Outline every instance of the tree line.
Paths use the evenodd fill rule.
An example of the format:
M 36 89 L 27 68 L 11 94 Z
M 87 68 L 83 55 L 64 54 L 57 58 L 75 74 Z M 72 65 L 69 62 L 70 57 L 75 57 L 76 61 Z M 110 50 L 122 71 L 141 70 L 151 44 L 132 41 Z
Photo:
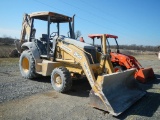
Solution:
M 136 50 L 145 51 L 149 51 L 158 52 L 160 49 L 159 47 L 158 49 L 158 45 L 156 46 L 148 46 L 140 45 L 132 44 L 130 45 L 119 45 L 120 50 L 121 49 L 122 49 L 126 50 L 124 49 L 129 50 Z M 0 43 L 2 44 L 9 45 L 14 44 L 14 40 L 18 40 L 17 39 L 10 37 L 0 37 Z M 116 45 L 112 45 L 110 46 L 112 49 L 116 49 Z M 78 38 L 79 36 L 78 37 L 79 33 L 76 37 Z
M 145 52 L 143 51 L 149 51 L 158 52 L 160 49 L 159 50 L 158 45 L 156 46 L 148 46 L 140 45 L 132 44 L 130 45 L 119 45 L 119 49 L 123 49 L 126 50 L 124 49 L 129 50 L 137 50 Z M 111 45 L 112 50 L 113 49 L 116 49 L 117 46 L 115 45 Z
M 0 43 L 5 45 L 9 45 L 14 44 L 14 40 L 16 40 L 16 39 L 9 37 L 0 37 Z

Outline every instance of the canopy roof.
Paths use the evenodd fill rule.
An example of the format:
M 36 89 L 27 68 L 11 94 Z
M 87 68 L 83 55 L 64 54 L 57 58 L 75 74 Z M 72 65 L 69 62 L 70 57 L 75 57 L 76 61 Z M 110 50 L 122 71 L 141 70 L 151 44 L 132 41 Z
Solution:
M 93 39 L 96 38 L 99 38 L 103 36 L 105 34 L 93 34 L 90 34 L 87 36 Z M 105 33 L 107 39 L 108 38 L 117 38 L 119 37 L 114 35 L 108 34 L 106 34 Z
M 35 12 L 28 15 L 32 18 L 43 20 L 46 21 L 48 21 L 48 16 L 52 17 L 51 18 L 50 21 L 53 22 L 58 23 L 59 22 L 60 23 L 72 21 L 72 17 L 69 17 L 65 15 L 60 14 L 53 12 L 46 11 L 44 12 Z

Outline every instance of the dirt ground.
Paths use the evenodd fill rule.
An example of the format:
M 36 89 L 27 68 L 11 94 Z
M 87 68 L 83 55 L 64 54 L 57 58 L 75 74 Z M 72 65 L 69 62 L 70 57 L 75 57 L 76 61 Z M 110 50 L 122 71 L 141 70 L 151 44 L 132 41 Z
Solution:
M 18 119 L 25 120 L 64 120 L 62 119 L 69 120 L 93 120 L 116 119 L 127 119 L 131 120 L 138 119 L 138 120 L 143 119 L 152 119 L 156 120 L 160 119 L 160 87 L 160 61 L 153 55 L 147 55 L 145 56 L 136 56 L 136 57 L 142 65 L 144 67 L 152 67 L 154 71 L 157 78 L 153 81 L 146 84 L 140 84 L 143 90 L 147 90 L 147 94 L 143 98 L 138 101 L 118 117 L 114 117 L 106 112 L 93 108 L 89 104 L 89 92 L 91 88 L 88 83 L 87 79 L 83 79 L 75 81 L 73 81 L 73 85 L 72 89 L 69 93 L 65 94 L 61 94 L 54 91 L 50 83 L 50 77 L 43 77 L 38 79 L 32 80 L 27 80 L 22 78 L 19 71 L 18 64 L 18 58 L 11 59 L 7 58 L 0 59 L 0 120 L 20 120 Z

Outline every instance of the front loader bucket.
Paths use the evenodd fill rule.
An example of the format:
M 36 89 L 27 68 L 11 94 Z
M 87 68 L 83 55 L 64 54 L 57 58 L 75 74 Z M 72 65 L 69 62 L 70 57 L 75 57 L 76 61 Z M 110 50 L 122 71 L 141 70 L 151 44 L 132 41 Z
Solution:
M 91 90 L 90 94 L 90 98 L 91 106 L 93 106 L 93 107 L 107 111 L 111 114 L 115 116 L 117 116 L 127 109 L 128 108 L 134 103 L 142 97 L 145 93 L 144 91 L 140 90 L 136 81 L 134 78 L 135 69 L 133 68 L 134 69 L 130 69 L 123 72 L 116 72 L 116 73 L 99 76 L 101 78 L 97 80 L 97 83 L 102 89 L 96 92 L 92 90 Z M 101 81 L 98 81 L 99 80 Z
M 137 80 L 143 83 L 147 82 L 148 81 L 153 80 L 155 77 L 154 73 L 152 68 L 144 68 L 146 69 L 142 68 L 136 72 L 135 77 Z

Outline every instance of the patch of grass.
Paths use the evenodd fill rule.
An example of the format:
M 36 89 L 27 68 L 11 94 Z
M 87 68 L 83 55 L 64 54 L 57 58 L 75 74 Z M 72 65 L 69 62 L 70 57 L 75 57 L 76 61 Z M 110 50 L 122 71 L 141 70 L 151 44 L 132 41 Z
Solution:
M 157 60 L 158 59 L 156 55 L 134 55 L 135 58 L 139 60 Z
M 148 51 L 134 50 L 120 49 L 120 53 L 122 53 L 128 55 L 156 55 L 156 52 Z M 116 49 L 111 49 L 112 52 L 116 52 Z
M 8 58 L 10 53 L 11 53 L 11 51 L 15 49 L 15 46 L 13 45 L 0 45 L 0 58 Z
M 6 65 L 10 65 L 17 64 L 19 60 L 19 58 L 0 58 L 0 66 Z

